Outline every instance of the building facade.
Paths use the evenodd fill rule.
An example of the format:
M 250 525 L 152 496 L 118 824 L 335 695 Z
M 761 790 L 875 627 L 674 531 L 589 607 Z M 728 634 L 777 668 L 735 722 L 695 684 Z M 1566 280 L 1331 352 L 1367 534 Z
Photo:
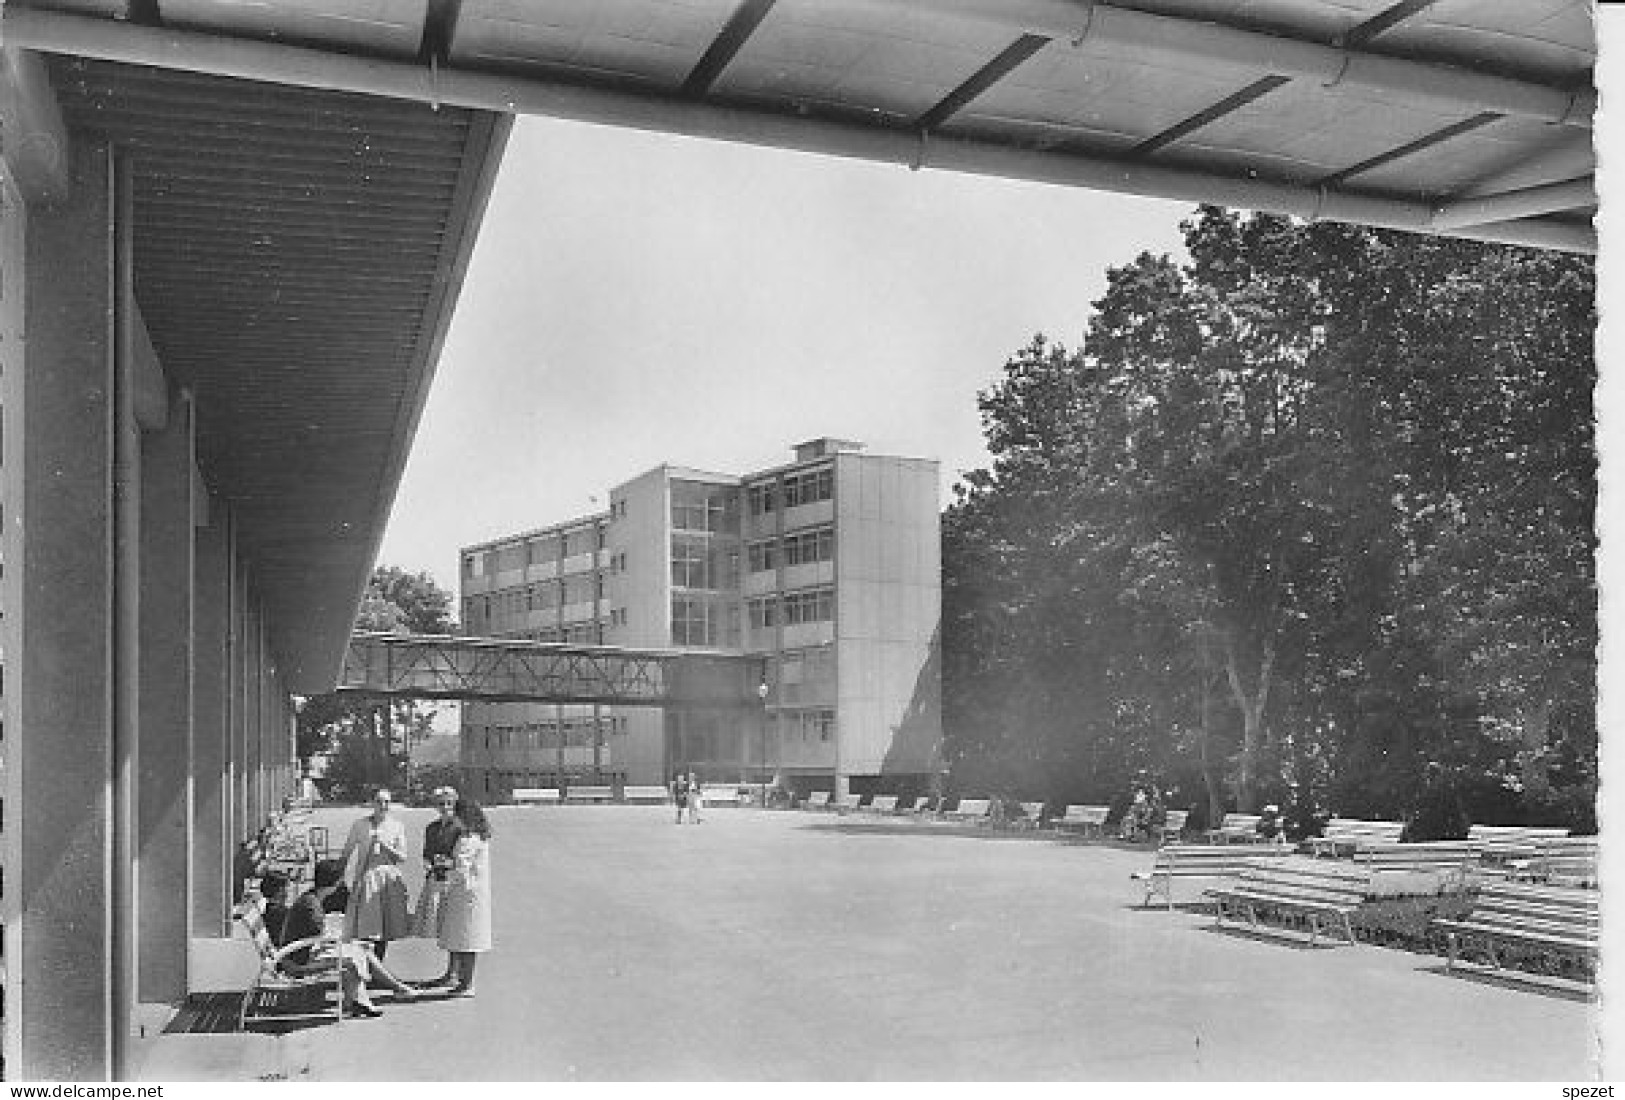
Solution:
M 517 787 L 662 782 L 676 769 L 694 769 L 708 781 L 759 783 L 776 776 L 797 789 L 914 789 L 940 767 L 940 531 L 936 461 L 864 454 L 858 444 L 821 438 L 797 446 L 787 465 L 738 476 L 664 465 L 610 489 L 608 511 L 466 548 L 460 557 L 461 609 L 465 632 L 473 635 L 731 654 L 758 663 L 758 706 L 739 708 L 623 708 L 517 703 L 463 705 L 462 779 L 475 794 L 501 802 Z

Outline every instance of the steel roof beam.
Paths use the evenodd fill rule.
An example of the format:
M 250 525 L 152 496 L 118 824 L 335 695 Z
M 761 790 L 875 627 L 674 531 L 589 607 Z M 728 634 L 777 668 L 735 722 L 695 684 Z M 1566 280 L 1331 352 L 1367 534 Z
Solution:
M 771 9 L 776 0 L 742 0 L 721 31 L 683 83 L 683 94 L 693 97 L 700 97 L 706 94 L 745 44 Z
M 1047 36 L 1024 34 L 915 121 L 915 128 L 922 131 L 932 131 L 1031 57 L 1051 41 Z
M 1597 96 L 1594 88 L 1571 90 L 1435 63 L 1409 60 L 1240 28 L 1230 25 L 1127 9 L 1089 0 L 865 0 L 869 3 L 906 8 L 989 23 L 1020 32 L 1041 34 L 1077 45 L 1092 44 L 1118 51 L 1137 51 L 1152 57 L 1228 63 L 1260 72 L 1314 80 L 1324 85 L 1366 89 L 1408 101 L 1423 101 L 1451 111 L 1475 112 L 1490 110 L 1511 116 L 1590 129 Z
M 6 7 L 0 10 L 6 41 L 41 50 L 300 86 L 345 91 L 498 112 L 530 114 L 861 159 L 1194 202 L 1220 203 L 1296 216 L 1434 233 L 1432 203 L 1200 171 L 1120 158 L 1038 150 L 937 134 L 928 138 L 908 128 L 748 109 L 634 89 L 586 87 L 534 78 L 441 68 L 437 71 L 408 63 L 176 30 L 137 27 L 97 18 Z M 1595 252 L 1596 236 L 1590 227 L 1538 219 L 1447 231 L 1454 235 L 1577 252 Z
M 1439 0 L 1402 0 L 1377 15 L 1357 25 L 1335 39 L 1333 44 L 1343 48 L 1359 48 L 1396 26 L 1434 5 Z
M 1142 142 L 1131 150 L 1132 155 L 1144 156 L 1178 140 L 1251 103 L 1279 87 L 1290 82 L 1291 78 L 1273 75 L 1258 80 L 1223 100 Z
M 1434 227 L 1441 230 L 1449 230 L 1590 207 L 1598 202 L 1594 177 L 1589 177 L 1454 201 L 1439 207 L 1432 220 Z

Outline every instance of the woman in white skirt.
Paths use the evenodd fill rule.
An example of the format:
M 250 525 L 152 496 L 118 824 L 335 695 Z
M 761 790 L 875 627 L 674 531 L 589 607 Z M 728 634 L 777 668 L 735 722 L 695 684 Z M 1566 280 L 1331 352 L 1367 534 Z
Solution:
M 399 866 L 408 857 L 405 826 L 390 813 L 392 798 L 389 790 L 380 788 L 374 795 L 371 814 L 355 822 L 350 831 L 341 856 L 345 867 L 344 878 L 349 890 L 349 900 L 346 913 L 346 938 L 370 941 L 377 957 L 384 958 L 389 941 L 407 937 L 411 930 L 408 889 Z
M 425 868 L 425 877 L 414 914 L 413 934 L 417 937 L 438 941 L 444 916 L 444 901 L 449 889 L 449 882 L 457 841 L 463 832 L 461 823 L 455 816 L 458 796 L 454 787 L 442 786 L 432 793 L 439 817 L 426 827 L 422 852 Z M 454 979 L 449 956 L 446 969 L 440 977 L 424 984 L 431 986 L 449 985 Z
M 491 880 L 489 851 L 490 825 L 481 807 L 471 799 L 461 797 L 456 804 L 456 816 L 463 829 L 456 842 L 444 900 L 439 943 L 451 955 L 449 969 L 452 979 L 451 996 L 473 996 L 477 955 L 490 950 L 492 943 L 491 920 Z

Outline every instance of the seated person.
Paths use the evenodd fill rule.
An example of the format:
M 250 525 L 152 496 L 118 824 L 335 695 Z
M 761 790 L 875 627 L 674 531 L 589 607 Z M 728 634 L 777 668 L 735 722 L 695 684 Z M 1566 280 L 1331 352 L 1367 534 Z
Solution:
M 374 979 L 393 991 L 397 1000 L 413 1000 L 416 993 L 388 971 L 365 943 L 333 940 L 326 943 L 301 949 L 290 954 L 282 965 L 292 974 L 308 973 L 316 969 L 336 951 L 342 959 L 341 981 L 344 1010 L 349 1015 L 371 1017 L 382 1015 L 368 994 L 368 983 Z M 312 888 L 304 893 L 286 912 L 280 931 L 267 920 L 267 927 L 278 946 L 324 935 L 326 913 L 342 883 L 343 865 L 334 859 L 317 863 Z
M 1269 804 L 1262 808 L 1259 820 L 1255 827 L 1256 833 L 1265 840 L 1272 843 L 1284 843 L 1284 828 L 1279 806 L 1274 804 Z
M 270 871 L 261 877 L 258 889 L 263 902 L 262 917 L 264 925 L 274 945 L 280 947 L 289 941 L 282 935 L 287 919 L 286 893 L 289 880 L 283 872 Z

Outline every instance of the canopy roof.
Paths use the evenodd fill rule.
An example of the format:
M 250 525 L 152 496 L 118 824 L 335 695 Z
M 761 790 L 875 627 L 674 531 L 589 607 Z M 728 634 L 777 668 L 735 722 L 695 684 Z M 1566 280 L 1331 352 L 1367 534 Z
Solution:
M 200 461 L 215 491 L 233 502 L 243 559 L 268 605 L 272 642 L 296 689 L 330 688 L 395 491 L 512 114 L 529 113 L 856 157 L 1570 250 L 1594 252 L 1594 34 L 1587 0 L 552 0 L 7 0 L 0 12 L 4 45 L 52 54 L 51 78 L 70 127 L 109 138 L 136 156 L 137 294 L 162 364 L 199 397 Z
M 1589 0 L 718 0 L 32 0 L 10 0 L 3 15 L 6 41 L 43 49 L 495 110 L 551 115 L 884 160 L 1584 251 L 1594 250 L 1591 126 L 1595 45 Z

